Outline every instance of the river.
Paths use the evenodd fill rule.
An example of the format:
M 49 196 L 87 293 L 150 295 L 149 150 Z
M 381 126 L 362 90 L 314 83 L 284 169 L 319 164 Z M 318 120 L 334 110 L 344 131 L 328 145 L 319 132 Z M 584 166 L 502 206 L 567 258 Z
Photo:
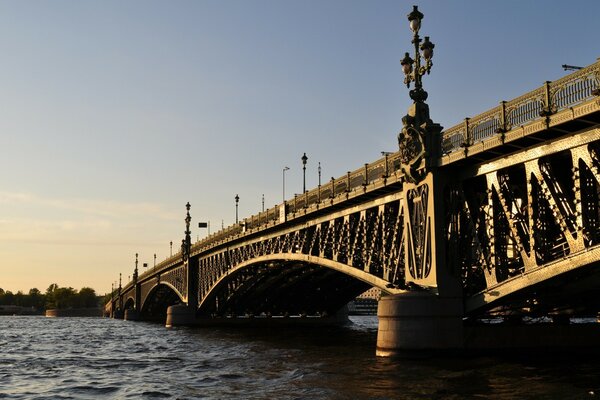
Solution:
M 13 399 L 322 399 L 460 399 L 469 398 L 518 399 L 589 399 L 600 397 L 600 361 L 594 356 L 568 355 L 503 356 L 436 357 L 429 355 L 413 355 L 398 359 L 375 358 L 377 317 L 352 317 L 354 324 L 346 327 L 278 330 L 236 329 L 167 329 L 157 324 L 97 318 L 59 318 L 4 316 L 0 318 L 0 398 Z

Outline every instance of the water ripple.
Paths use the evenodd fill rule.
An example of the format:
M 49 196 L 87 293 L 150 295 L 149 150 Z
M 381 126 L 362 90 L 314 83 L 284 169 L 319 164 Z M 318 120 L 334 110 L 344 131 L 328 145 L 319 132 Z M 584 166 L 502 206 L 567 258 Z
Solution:
M 374 356 L 376 319 L 367 317 L 357 319 L 355 325 L 337 329 L 289 330 L 166 329 L 156 324 L 87 318 L 0 317 L 0 399 L 234 399 L 406 399 L 423 398 L 446 399 L 471 398 L 527 399 L 546 398 L 590 398 L 590 392 L 599 393 L 600 364 L 596 359 L 540 360 L 517 360 L 495 358 L 399 360 L 381 359 Z

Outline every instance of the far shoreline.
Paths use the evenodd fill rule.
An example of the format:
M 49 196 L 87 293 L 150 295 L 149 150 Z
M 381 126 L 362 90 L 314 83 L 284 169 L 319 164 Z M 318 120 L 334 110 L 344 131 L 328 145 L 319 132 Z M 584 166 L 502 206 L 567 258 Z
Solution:
M 79 308 L 57 309 L 49 309 L 45 311 L 45 316 L 53 318 L 56 317 L 103 317 L 102 309 L 98 307 L 94 307 L 92 308 Z

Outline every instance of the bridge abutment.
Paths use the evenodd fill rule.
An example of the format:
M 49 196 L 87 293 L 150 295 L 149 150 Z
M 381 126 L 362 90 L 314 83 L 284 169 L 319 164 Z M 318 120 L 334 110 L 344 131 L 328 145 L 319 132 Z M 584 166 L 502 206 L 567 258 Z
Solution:
M 387 357 L 397 355 L 403 351 L 432 349 L 439 350 L 452 350 L 464 348 L 463 307 L 461 298 L 442 297 L 426 292 L 408 292 L 403 294 L 381 297 L 378 306 L 378 316 L 379 320 L 376 352 L 377 356 Z

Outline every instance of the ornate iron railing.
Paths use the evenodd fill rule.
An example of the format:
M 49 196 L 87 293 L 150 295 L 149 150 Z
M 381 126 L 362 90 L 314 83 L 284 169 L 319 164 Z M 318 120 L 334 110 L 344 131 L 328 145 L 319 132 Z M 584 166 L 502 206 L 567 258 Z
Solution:
M 553 82 L 546 82 L 543 86 L 510 101 L 502 101 L 500 105 L 488 111 L 471 118 L 466 118 L 464 122 L 445 130 L 442 134 L 442 151 L 446 154 L 506 132 L 512 129 L 551 115 L 597 96 L 600 89 L 600 59 L 595 63 Z

